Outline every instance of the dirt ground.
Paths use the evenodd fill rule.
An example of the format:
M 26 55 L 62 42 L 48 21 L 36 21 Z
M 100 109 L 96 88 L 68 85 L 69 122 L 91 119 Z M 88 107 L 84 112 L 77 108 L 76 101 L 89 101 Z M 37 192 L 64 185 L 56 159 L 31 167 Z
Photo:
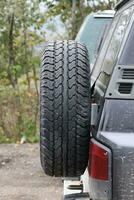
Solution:
M 62 190 L 62 183 L 60 178 L 52 178 L 45 175 L 42 170 L 40 165 L 39 154 L 39 145 L 37 144 L 32 145 L 30 144 L 17 145 L 15 144 L 4 144 L 0 145 L 0 200 L 61 200 Z

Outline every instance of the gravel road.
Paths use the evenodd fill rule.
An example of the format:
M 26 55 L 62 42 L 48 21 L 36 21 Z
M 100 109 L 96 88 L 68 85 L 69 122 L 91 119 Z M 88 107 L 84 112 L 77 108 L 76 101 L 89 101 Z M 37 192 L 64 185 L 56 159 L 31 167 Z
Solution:
M 37 144 L 32 144 L 34 145 L 28 144 L 19 145 L 15 144 L 1 144 L 0 147 L 0 200 L 61 200 L 62 188 L 62 183 L 60 178 L 53 178 L 45 175 L 42 170 L 40 165 L 39 154 L 39 145 Z

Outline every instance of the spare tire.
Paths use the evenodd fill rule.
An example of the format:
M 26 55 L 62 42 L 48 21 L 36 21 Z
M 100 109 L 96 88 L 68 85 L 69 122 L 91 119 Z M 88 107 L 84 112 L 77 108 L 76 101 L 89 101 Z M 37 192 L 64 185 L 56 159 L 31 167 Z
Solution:
M 90 69 L 88 59 L 88 54 L 87 50 L 85 46 L 79 43 L 72 41 L 59 41 L 47 43 L 43 56 L 42 62 L 40 84 L 40 143 L 41 163 L 44 170 L 47 175 L 59 177 L 59 176 L 68 177 L 72 177 L 79 176 L 83 174 L 87 166 L 88 160 L 88 155 L 90 132 Z

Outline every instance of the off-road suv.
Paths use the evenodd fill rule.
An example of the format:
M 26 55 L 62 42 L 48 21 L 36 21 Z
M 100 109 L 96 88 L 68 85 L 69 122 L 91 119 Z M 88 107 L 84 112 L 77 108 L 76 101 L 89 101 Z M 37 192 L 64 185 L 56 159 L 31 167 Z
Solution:
M 41 160 L 42 166 L 46 174 L 53 176 L 57 176 L 66 177 L 64 186 L 64 199 L 75 199 L 110 200 L 134 200 L 134 104 L 134 0 L 124 0 L 116 6 L 116 14 L 99 54 L 91 75 L 90 70 L 87 50 L 85 46 L 75 41 L 63 41 L 51 42 L 47 44 L 43 56 L 41 72 L 41 91 L 40 95 L 41 109 Z M 75 178 L 77 181 L 81 175 L 80 182 L 74 183 Z
M 99 50 L 100 50 L 107 32 L 111 24 L 111 22 L 114 16 L 115 12 L 114 10 L 106 10 L 102 11 L 97 11 L 99 12 L 89 14 L 85 19 L 77 35 L 75 40 L 81 43 L 85 44 L 85 45 L 87 48 L 89 54 L 90 60 L 90 69 L 92 68 L 98 54 Z

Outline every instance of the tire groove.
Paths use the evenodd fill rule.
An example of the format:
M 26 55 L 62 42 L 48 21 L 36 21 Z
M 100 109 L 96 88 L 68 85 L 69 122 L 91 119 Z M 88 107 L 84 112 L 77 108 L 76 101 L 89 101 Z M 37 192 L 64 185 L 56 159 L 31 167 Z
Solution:
M 85 47 L 73 41 L 58 41 L 46 44 L 46 49 L 43 55 L 41 73 L 40 95 L 41 103 L 40 102 L 41 110 L 41 160 L 42 166 L 46 174 L 53 176 L 77 176 L 81 175 L 84 171 L 87 165 L 88 158 L 89 128 L 89 117 L 90 117 L 88 112 L 90 99 L 89 93 L 89 78 L 88 73 L 89 71 L 88 66 L 88 62 L 87 51 Z

